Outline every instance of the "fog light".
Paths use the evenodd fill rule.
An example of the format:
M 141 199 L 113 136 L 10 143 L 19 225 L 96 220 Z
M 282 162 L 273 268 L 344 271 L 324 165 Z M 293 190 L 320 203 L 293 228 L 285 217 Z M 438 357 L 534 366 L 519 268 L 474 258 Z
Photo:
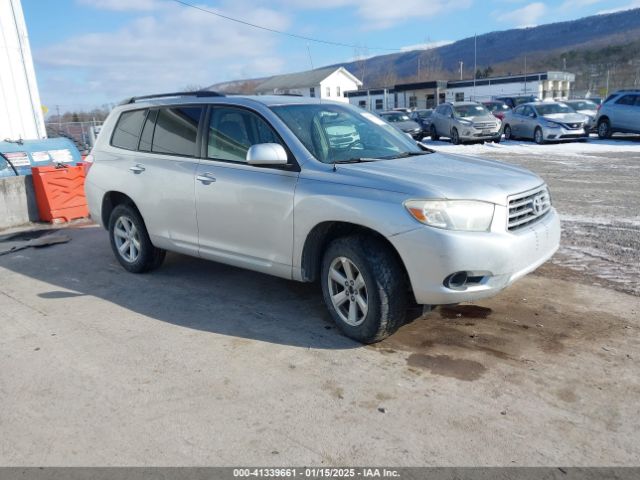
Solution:
M 445 278 L 443 283 L 445 287 L 453 289 L 459 289 L 464 287 L 467 282 L 468 276 L 467 272 L 461 271 L 452 274 Z

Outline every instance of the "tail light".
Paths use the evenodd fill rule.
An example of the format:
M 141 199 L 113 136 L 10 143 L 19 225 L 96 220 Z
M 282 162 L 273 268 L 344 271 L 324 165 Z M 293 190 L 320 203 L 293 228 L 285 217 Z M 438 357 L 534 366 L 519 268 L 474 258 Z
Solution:
M 94 158 L 92 154 L 89 154 L 83 158 L 83 163 L 85 172 L 85 176 L 88 173 L 90 169 L 94 162 Z

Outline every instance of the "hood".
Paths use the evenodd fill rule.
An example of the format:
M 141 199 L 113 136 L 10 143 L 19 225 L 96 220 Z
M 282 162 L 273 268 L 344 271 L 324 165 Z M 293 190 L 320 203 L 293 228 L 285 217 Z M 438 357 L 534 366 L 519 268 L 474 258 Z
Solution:
M 578 110 L 577 112 L 581 114 L 586 115 L 592 117 L 596 117 L 597 113 L 597 111 L 595 110 Z
M 546 119 L 554 121 L 559 121 L 565 123 L 573 123 L 584 122 L 587 120 L 583 114 L 577 113 L 557 113 L 555 114 L 550 114 L 542 116 L 545 120 Z
M 471 121 L 474 123 L 486 123 L 484 122 L 491 123 L 496 123 L 496 117 L 492 114 L 488 114 L 490 115 L 482 115 L 470 117 L 458 117 L 458 120 L 462 119 Z
M 351 185 L 403 193 L 416 198 L 476 199 L 506 206 L 507 196 L 532 189 L 544 183 L 542 179 L 533 173 L 523 168 L 496 161 L 467 156 L 438 153 L 412 157 L 363 163 L 337 165 L 337 171 L 323 174 L 323 180 L 332 181 Z
M 406 121 L 394 122 L 390 124 L 401 130 L 404 132 L 408 132 L 420 129 L 421 128 L 419 124 L 412 120 L 408 121 Z

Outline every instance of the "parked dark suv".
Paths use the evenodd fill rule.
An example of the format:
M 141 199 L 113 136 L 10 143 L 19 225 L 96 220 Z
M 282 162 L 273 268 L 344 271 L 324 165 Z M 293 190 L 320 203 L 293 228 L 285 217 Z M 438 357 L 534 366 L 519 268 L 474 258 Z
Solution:
M 613 133 L 633 133 L 640 134 L 640 89 L 632 90 L 621 90 L 609 96 L 599 107 L 597 116 L 595 121 L 599 138 L 603 139 L 610 138 Z
M 494 101 L 495 100 L 503 102 L 509 106 L 512 109 L 520 105 L 525 103 L 538 102 L 541 100 L 534 95 L 515 95 L 513 96 L 505 96 L 495 97 Z

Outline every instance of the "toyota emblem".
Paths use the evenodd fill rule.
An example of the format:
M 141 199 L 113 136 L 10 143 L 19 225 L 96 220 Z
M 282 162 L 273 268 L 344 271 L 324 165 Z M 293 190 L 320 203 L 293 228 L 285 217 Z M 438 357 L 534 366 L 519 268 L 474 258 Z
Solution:
M 535 197 L 534 197 L 532 201 L 532 206 L 533 212 L 536 216 L 541 214 L 544 208 L 544 197 L 543 195 L 539 195 Z

